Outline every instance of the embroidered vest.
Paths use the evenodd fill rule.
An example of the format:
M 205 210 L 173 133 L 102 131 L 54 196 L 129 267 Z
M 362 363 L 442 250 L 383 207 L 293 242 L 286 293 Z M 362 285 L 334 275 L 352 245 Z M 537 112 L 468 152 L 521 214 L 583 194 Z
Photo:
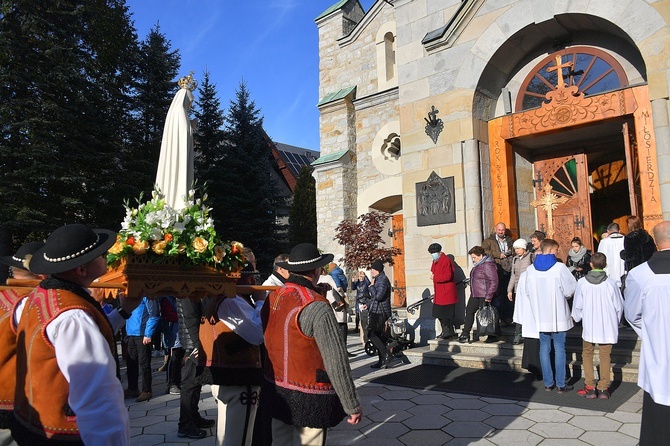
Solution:
M 222 385 L 261 385 L 261 373 L 260 350 L 259 346 L 249 344 L 225 324 L 221 322 L 218 316 L 218 308 L 224 298 L 214 298 L 211 304 L 205 309 L 205 313 L 201 319 L 199 334 L 202 351 L 199 356 L 200 364 L 211 368 L 213 384 Z
M 14 407 L 14 394 L 16 382 L 16 328 L 13 323 L 13 314 L 17 304 L 29 293 L 29 289 L 21 290 L 10 290 L 0 291 L 0 384 L 0 411 L 12 411 Z M 4 414 L 0 416 L 0 429 L 4 429 L 8 428 L 8 416 Z
M 90 303 L 72 292 L 56 289 L 44 289 L 38 286 L 28 297 L 17 331 L 17 387 L 14 410 L 17 423 L 16 427 L 20 435 L 36 435 L 47 439 L 81 442 L 75 416 L 68 404 L 69 384 L 58 367 L 54 347 L 47 338 L 46 327 L 59 315 L 65 311 L 79 309 L 87 312 L 94 320 L 108 344 L 106 348 L 110 348 L 115 357 L 115 343 L 112 328 L 105 316 Z
M 327 375 L 321 353 L 314 338 L 306 336 L 299 327 L 298 318 L 304 308 L 316 301 L 328 302 L 324 297 L 309 289 L 288 282 L 284 287 L 270 294 L 262 310 L 262 315 L 267 359 L 264 363 L 264 373 L 266 380 L 274 383 L 269 392 L 270 405 L 272 416 L 288 424 L 304 427 L 323 428 L 336 426 L 346 415 Z

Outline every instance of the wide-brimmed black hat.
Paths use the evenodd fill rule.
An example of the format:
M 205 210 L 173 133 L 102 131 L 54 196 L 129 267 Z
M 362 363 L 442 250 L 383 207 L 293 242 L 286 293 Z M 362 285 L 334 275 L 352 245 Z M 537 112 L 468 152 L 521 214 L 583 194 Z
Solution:
M 292 272 L 302 272 L 309 271 L 328 264 L 333 260 L 334 256 L 333 254 L 323 254 L 318 251 L 317 247 L 309 243 L 302 243 L 297 245 L 290 251 L 288 260 L 283 262 L 277 262 L 277 266 Z
M 28 270 L 29 268 L 29 263 L 34 253 L 44 246 L 44 242 L 29 242 L 20 247 L 13 256 L 8 256 L 0 257 L 0 263 L 8 265 L 14 268 L 18 268 Z
M 53 231 L 48 237 L 44 246 L 35 253 L 30 263 L 30 271 L 37 274 L 55 274 L 71 270 L 86 263 L 104 254 L 116 242 L 116 234 L 112 231 L 101 229 L 92 229 L 82 224 L 69 224 L 61 227 Z

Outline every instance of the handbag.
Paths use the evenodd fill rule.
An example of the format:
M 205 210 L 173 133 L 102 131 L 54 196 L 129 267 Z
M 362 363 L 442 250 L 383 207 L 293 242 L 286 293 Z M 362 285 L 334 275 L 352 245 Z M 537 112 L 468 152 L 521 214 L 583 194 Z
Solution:
M 489 302 L 485 302 L 484 306 L 478 310 L 476 316 L 478 332 L 480 336 L 487 335 L 497 336 L 500 332 L 499 317 L 498 310 Z

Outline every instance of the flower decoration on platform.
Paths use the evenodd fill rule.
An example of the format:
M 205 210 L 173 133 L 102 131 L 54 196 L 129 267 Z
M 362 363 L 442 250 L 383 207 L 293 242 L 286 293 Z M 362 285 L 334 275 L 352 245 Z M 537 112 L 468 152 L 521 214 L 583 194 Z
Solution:
M 245 265 L 243 244 L 237 242 L 223 242 L 216 232 L 210 215 L 211 209 L 205 203 L 207 199 L 207 193 L 198 198 L 198 189 L 192 189 L 184 199 L 185 205 L 184 209 L 178 211 L 166 204 L 163 196 L 159 190 L 154 190 L 150 201 L 142 203 L 142 194 L 137 200 L 138 205 L 135 209 L 125 202 L 126 214 L 115 244 L 110 248 L 107 259 L 110 266 L 119 265 L 122 259 L 130 255 L 143 256 L 155 263 L 161 263 L 168 257 L 175 258 L 185 266 L 203 265 L 226 271 L 240 271 Z

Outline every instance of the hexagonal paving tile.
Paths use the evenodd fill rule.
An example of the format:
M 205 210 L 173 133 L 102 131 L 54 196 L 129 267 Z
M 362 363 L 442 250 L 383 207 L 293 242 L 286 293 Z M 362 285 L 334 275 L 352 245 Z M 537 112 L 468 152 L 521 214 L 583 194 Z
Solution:
M 587 432 L 579 438 L 589 444 L 595 446 L 633 446 L 638 444 L 638 439 L 626 435 L 618 432 L 592 432 Z
M 520 415 L 526 411 L 527 409 L 524 408 L 515 404 L 506 403 L 508 404 L 489 404 L 481 408 L 482 411 L 489 413 L 493 415 Z
M 410 432 L 400 437 L 399 440 L 404 444 L 408 446 L 414 446 L 418 445 L 427 446 L 440 446 L 445 444 L 454 438 L 442 431 L 428 430 L 419 430 Z
M 436 429 L 438 430 L 446 426 L 451 421 L 437 414 L 426 413 L 422 415 L 415 415 L 403 421 L 403 425 L 404 424 L 411 429 L 415 429 L 419 430 L 424 429 Z
M 418 405 L 412 408 L 406 409 L 406 411 L 415 415 L 423 415 L 428 413 L 431 414 L 441 415 L 452 410 L 446 406 L 440 405 L 430 405 L 426 404 L 424 405 Z
M 432 394 L 428 395 L 420 395 L 415 397 L 410 400 L 415 404 L 428 405 L 438 405 L 445 404 L 452 400 L 452 399 L 443 394 Z
M 378 423 L 385 422 L 401 422 L 405 420 L 416 415 L 414 415 L 402 410 L 397 411 L 395 410 L 382 410 L 367 416 L 371 420 Z
M 527 429 L 545 438 L 551 438 L 555 439 L 566 438 L 566 439 L 573 438 L 575 439 L 580 437 L 584 432 L 584 430 L 578 427 L 565 423 L 555 422 L 541 422 L 535 424 Z
M 444 404 L 453 409 L 480 409 L 488 404 L 478 399 L 452 399 L 452 400 Z
M 639 438 L 640 434 L 641 424 L 639 423 L 627 423 L 622 425 L 618 432 L 629 436 L 633 438 Z
M 410 400 L 418 395 L 417 393 L 411 390 L 394 390 L 384 393 L 380 394 L 381 397 L 387 400 Z
M 144 427 L 163 422 L 165 421 L 165 416 L 139 416 L 137 417 L 131 417 L 130 422 L 130 427 Z
M 454 437 L 461 438 L 469 437 L 470 438 L 483 438 L 495 430 L 490 426 L 481 422 L 461 421 L 453 422 L 444 427 L 442 430 Z
M 520 430 L 518 429 L 526 430 L 535 423 L 532 421 L 522 417 L 514 416 L 493 416 L 483 421 L 487 424 L 499 430 Z
M 525 430 L 506 430 L 502 431 L 498 431 L 486 437 L 490 441 L 497 445 L 505 446 L 509 445 L 520 446 L 524 445 L 531 446 L 537 445 L 545 439 L 540 436 Z
M 528 411 L 521 415 L 522 416 L 536 422 L 550 422 L 559 423 L 566 422 L 574 416 L 556 409 L 551 410 L 532 410 Z
M 382 423 L 373 424 L 359 431 L 367 437 L 370 438 L 397 438 L 406 433 L 409 432 L 409 428 L 398 422 L 386 422 Z
M 404 400 L 390 400 L 388 401 L 383 401 L 377 402 L 373 404 L 377 409 L 381 411 L 390 410 L 404 410 L 417 406 L 410 401 Z
M 450 420 L 455 421 L 481 421 L 485 420 L 490 417 L 490 414 L 477 410 L 470 410 L 472 409 L 461 410 L 459 409 L 450 411 L 442 415 L 444 417 Z
M 601 416 L 577 416 L 569 421 L 569 424 L 576 426 L 589 431 L 599 431 L 614 432 L 618 431 L 622 424 L 621 422 Z

